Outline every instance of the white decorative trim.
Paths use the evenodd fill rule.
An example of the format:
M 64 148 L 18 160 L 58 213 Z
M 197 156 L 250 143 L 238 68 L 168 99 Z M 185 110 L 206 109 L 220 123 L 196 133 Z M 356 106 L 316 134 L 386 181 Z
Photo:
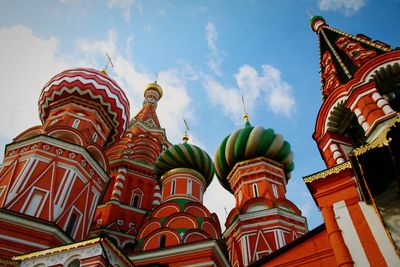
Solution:
M 336 221 L 339 227 L 342 232 L 342 236 L 346 245 L 348 248 L 351 256 L 354 262 L 354 266 L 360 266 L 364 267 L 370 266 L 369 262 L 356 230 L 344 200 L 342 200 L 333 204 L 333 210 L 335 215 Z
M 62 141 L 54 138 L 43 135 L 40 135 L 35 137 L 18 142 L 7 145 L 7 151 L 12 150 L 29 145 L 41 142 L 59 147 L 68 150 L 72 152 L 81 154 L 86 161 L 89 162 L 105 183 L 109 181 L 109 176 L 105 172 L 98 162 L 92 157 L 90 153 L 88 153 L 86 149 L 80 146 Z M 62 158 L 70 162 L 76 162 L 69 159 L 69 158 Z M 48 154 L 51 155 L 53 154 Z
M 400 261 L 399 257 L 393 248 L 393 246 L 390 241 L 381 222 L 378 218 L 372 207 L 367 205 L 365 202 L 359 202 L 359 205 L 367 223 L 378 246 L 384 258 L 386 263 L 389 267 L 393 267 L 400 266 Z
M 28 241 L 23 239 L 16 238 L 11 236 L 5 235 L 0 234 L 0 239 L 1 239 L 5 240 L 22 244 L 38 248 L 42 249 L 46 249 L 50 247 L 44 245 L 33 242 Z
M 71 243 L 73 240 L 69 237 L 61 230 L 59 228 L 52 225 L 48 225 L 43 223 L 41 223 L 28 219 L 23 218 L 15 215 L 4 212 L 0 210 L 0 220 L 6 221 L 15 224 L 23 226 L 23 227 L 31 229 L 33 231 L 42 231 L 48 233 L 50 233 L 56 236 L 63 242 L 67 243 Z
M 138 253 L 130 256 L 130 260 L 135 263 L 136 262 L 144 260 L 153 260 L 162 259 L 174 255 L 176 256 L 184 254 L 188 254 L 212 248 L 216 253 L 222 264 L 227 267 L 231 266 L 226 258 L 224 253 L 218 244 L 217 240 L 211 240 L 206 242 L 194 243 L 186 244 L 186 246 L 182 246 L 167 248 L 160 250 L 154 250 L 147 252 Z

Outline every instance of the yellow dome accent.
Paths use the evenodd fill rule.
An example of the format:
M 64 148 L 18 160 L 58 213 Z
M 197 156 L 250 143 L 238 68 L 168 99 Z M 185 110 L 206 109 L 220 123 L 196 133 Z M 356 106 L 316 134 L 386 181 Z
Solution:
M 160 99 L 163 95 L 163 91 L 160 85 L 155 82 L 153 83 L 149 83 L 144 92 L 145 97 L 146 96 L 146 92 L 149 90 L 154 90 L 158 92 L 160 96 Z

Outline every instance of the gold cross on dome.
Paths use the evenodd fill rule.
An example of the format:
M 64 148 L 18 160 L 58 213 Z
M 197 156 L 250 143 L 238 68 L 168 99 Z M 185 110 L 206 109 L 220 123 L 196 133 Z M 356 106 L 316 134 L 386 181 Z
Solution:
M 103 69 L 101 71 L 102 73 L 107 74 L 108 69 L 110 65 L 114 68 L 114 65 L 110 56 L 109 56 L 107 52 L 106 51 L 107 63 Z
M 184 142 L 187 142 L 189 140 L 189 136 L 188 135 L 189 129 L 188 124 L 185 118 L 183 118 L 183 119 L 185 126 L 185 133 L 182 139 L 183 139 Z

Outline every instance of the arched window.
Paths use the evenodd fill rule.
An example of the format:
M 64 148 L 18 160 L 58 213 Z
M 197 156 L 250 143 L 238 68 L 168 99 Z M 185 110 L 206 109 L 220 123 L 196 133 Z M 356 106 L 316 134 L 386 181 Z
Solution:
M 69 222 L 66 229 L 66 233 L 70 236 L 72 236 L 72 233 L 76 224 L 77 220 L 77 215 L 74 213 L 73 213 L 70 218 Z
M 79 119 L 75 119 L 72 125 L 73 128 L 77 129 L 80 123 L 80 120 Z
M 73 261 L 69 264 L 68 263 L 68 267 L 80 267 L 80 261 L 77 259 Z
M 95 142 L 96 142 L 98 136 L 96 132 L 94 134 L 93 132 L 92 141 Z
M 276 198 L 279 198 L 277 187 L 275 184 L 272 184 L 273 193 Z
M 134 194 L 132 203 L 132 207 L 138 208 L 139 207 L 140 197 L 138 194 Z
M 192 180 L 188 179 L 187 182 L 187 193 L 188 195 L 192 195 Z
M 165 236 L 164 234 L 160 236 L 159 241 L 158 247 L 160 248 L 164 248 L 166 243 L 166 234 Z
M 258 191 L 258 187 L 256 183 L 254 184 L 253 185 L 253 189 L 254 197 L 258 197 L 259 195 Z
M 174 195 L 175 194 L 176 184 L 176 180 L 172 180 L 171 187 L 171 195 Z

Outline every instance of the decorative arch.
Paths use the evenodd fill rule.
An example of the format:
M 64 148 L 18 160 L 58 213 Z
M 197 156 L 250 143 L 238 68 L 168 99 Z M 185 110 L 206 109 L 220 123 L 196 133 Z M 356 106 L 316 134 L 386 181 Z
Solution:
M 86 146 L 86 142 L 81 138 L 80 133 L 79 131 L 73 128 L 70 128 L 66 129 L 63 127 L 54 127 L 48 132 L 47 133 L 48 136 L 52 136 L 52 137 L 60 139 L 64 141 L 82 146 Z
M 162 228 L 164 229 L 160 229 L 156 232 L 146 238 L 143 242 L 142 249 L 140 250 L 145 251 L 159 248 L 159 243 L 160 239 L 163 235 L 165 239 L 165 243 L 164 246 L 167 247 L 178 245 L 181 243 L 180 238 L 180 236 L 178 232 L 172 229 L 168 229 Z
M 138 187 L 134 188 L 136 189 L 131 190 L 131 195 L 130 204 L 132 207 L 139 208 L 141 207 L 141 203 L 144 195 L 144 192 Z
M 35 126 L 28 129 L 19 134 L 18 136 L 14 138 L 15 142 L 17 142 L 34 137 L 35 136 L 40 135 L 44 133 L 42 126 L 43 125 L 37 125 L 39 126 Z
M 190 202 L 186 204 L 184 210 L 185 213 L 188 213 L 194 216 L 204 218 L 210 218 L 211 216 L 211 215 L 207 208 L 206 208 L 202 205 L 196 202 Z
M 290 210 L 294 213 L 298 215 L 302 215 L 301 214 L 300 208 L 299 210 L 298 207 L 290 201 L 284 198 L 279 198 L 281 199 L 276 200 L 276 202 L 275 202 L 278 207 L 283 207 Z
M 163 203 L 160 205 L 153 211 L 152 216 L 152 217 L 159 218 L 165 217 L 170 215 L 174 213 L 180 212 L 180 207 L 178 203 L 173 202 L 169 201 L 171 202 L 167 202 Z
M 210 219 L 206 218 L 205 218 L 201 226 L 201 230 L 209 235 L 211 238 L 216 239 L 220 239 L 220 233 L 216 227 L 215 222 Z
M 80 267 L 80 255 L 78 254 L 74 254 L 72 255 L 65 261 L 64 266 L 69 267 Z
M 161 222 L 156 218 L 154 218 L 150 220 L 140 228 L 139 232 L 137 236 L 137 239 L 140 239 L 145 237 L 149 235 L 153 232 L 161 228 L 162 227 Z
M 176 213 L 167 218 L 165 222 L 164 223 L 165 227 L 177 229 L 178 228 L 185 228 L 198 229 L 199 227 L 197 220 L 193 215 L 182 212 L 180 213 Z
M 205 240 L 210 239 L 210 236 L 202 231 L 201 230 L 193 229 L 188 231 L 187 231 L 183 237 L 183 243 L 190 243 Z
M 107 173 L 108 170 L 108 162 L 104 154 L 101 149 L 97 146 L 92 144 L 87 147 L 87 149 L 93 157 L 101 166 Z
M 242 209 L 247 212 L 251 212 L 257 210 L 263 209 L 267 209 L 275 207 L 275 205 L 273 201 L 269 199 L 262 197 L 258 197 L 256 198 L 252 198 L 248 200 L 243 204 Z

